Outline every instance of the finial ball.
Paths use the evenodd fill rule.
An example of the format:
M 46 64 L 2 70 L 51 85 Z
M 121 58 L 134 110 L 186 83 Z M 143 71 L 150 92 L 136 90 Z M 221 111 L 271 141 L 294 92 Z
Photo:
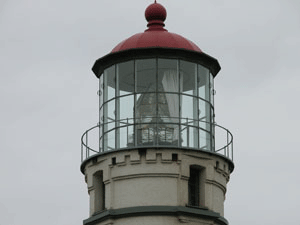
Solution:
M 157 3 L 152 3 L 154 4 L 149 5 L 145 11 L 145 16 L 147 21 L 150 22 L 148 21 L 158 20 L 164 22 L 166 18 L 167 14 L 167 12 L 165 8 L 161 4 Z

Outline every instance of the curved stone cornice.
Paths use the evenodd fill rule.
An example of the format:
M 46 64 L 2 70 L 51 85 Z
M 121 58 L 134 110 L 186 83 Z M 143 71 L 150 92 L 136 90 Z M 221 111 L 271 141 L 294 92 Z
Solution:
M 200 208 L 195 208 L 179 206 L 140 206 L 138 207 L 134 207 L 115 209 L 111 209 L 100 212 L 83 221 L 83 225 L 93 225 L 101 222 L 107 220 L 114 219 L 118 219 L 126 217 L 147 216 L 159 215 L 162 216 L 174 216 L 178 217 L 183 216 L 198 218 L 207 218 L 213 220 L 216 224 L 223 225 L 228 225 L 228 221 L 218 213 L 208 210 Z

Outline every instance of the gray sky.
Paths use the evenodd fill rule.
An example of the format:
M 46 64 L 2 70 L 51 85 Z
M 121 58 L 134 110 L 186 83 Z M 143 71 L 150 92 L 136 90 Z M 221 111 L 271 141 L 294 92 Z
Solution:
M 88 195 L 84 178 L 80 171 L 80 138 L 83 131 L 97 124 L 97 80 L 90 70 L 95 60 L 109 53 L 111 49 L 124 39 L 146 29 L 144 10 L 153 0 L 86 0 L 0 0 L 0 101 L 1 105 L 0 130 L 1 149 L 0 166 L 0 224 L 27 225 L 82 224 L 82 220 L 88 217 Z M 217 93 L 215 97 L 216 121 L 230 130 L 234 135 L 235 168 L 228 186 L 225 205 L 225 216 L 231 225 L 276 224 L 300 224 L 298 213 L 300 206 L 299 145 L 300 111 L 299 100 L 300 69 L 299 65 L 300 51 L 300 0 L 254 0 L 250 1 L 159 0 L 167 8 L 168 14 L 165 27 L 171 32 L 177 33 L 193 41 L 205 52 L 218 59 L 223 68 L 215 80 L 215 86 Z

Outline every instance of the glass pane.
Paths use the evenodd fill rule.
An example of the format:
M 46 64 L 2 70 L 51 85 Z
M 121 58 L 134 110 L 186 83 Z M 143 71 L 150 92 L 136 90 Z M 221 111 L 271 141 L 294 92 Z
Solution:
M 200 148 L 204 149 L 205 150 L 211 150 L 211 138 L 210 134 L 211 130 L 211 123 L 210 118 L 211 108 L 210 104 L 200 99 L 199 102 L 199 125 L 200 129 L 199 134 Z
M 101 138 L 103 134 L 103 124 L 100 124 L 99 127 L 99 138 Z
M 100 119 L 102 120 L 101 123 L 103 127 L 103 129 L 102 127 L 103 131 L 102 135 L 104 135 L 104 134 L 107 130 L 107 104 L 103 104 L 103 117 Z M 107 145 L 106 138 L 103 138 L 104 151 L 106 151 L 106 147 L 105 146 Z
M 105 134 L 105 138 L 107 143 L 106 150 L 114 150 L 115 148 L 115 130 L 113 130 Z
M 159 116 L 158 122 L 175 123 L 179 124 L 179 95 L 177 94 L 167 94 L 159 93 L 158 96 L 158 118 Z
M 199 97 L 200 97 L 208 101 L 209 101 L 210 97 L 209 80 L 209 70 L 206 68 L 200 65 L 198 65 L 198 87 Z
M 188 133 L 188 126 L 182 125 L 181 126 L 181 133 L 180 131 L 181 135 L 181 146 L 184 147 L 188 147 L 189 143 L 187 142 L 189 142 Z
M 210 147 L 212 147 L 212 151 L 215 151 L 215 132 L 214 117 L 214 111 L 212 107 L 211 108 L 211 131 L 212 143 L 211 141 L 212 146 Z
M 103 103 L 104 92 L 103 91 L 103 75 L 102 73 L 99 79 L 99 105 L 100 109 L 99 116 L 99 141 L 100 153 L 103 149 L 102 141 L 103 139 L 102 137 L 103 133 L 103 113 L 104 113 L 102 105 Z
M 198 114 L 198 102 L 197 98 L 189 96 L 183 95 L 181 97 L 181 117 L 183 121 L 183 123 L 185 123 L 187 118 L 190 120 L 191 120 L 192 124 L 193 125 L 197 126 Z
M 134 95 L 130 95 L 128 96 L 122 97 L 119 99 L 120 109 L 120 122 L 125 123 L 130 122 L 128 123 L 132 123 L 134 115 Z M 122 124 L 121 125 L 122 127 Z
M 100 136 L 99 143 L 99 148 L 100 146 L 99 152 L 103 152 L 103 138 L 104 137 Z M 101 130 L 103 130 L 103 127 L 100 127 Z
M 214 106 L 214 90 L 215 92 L 214 87 L 214 79 L 212 74 L 210 72 L 210 100 L 212 105 Z
M 185 61 L 180 61 L 180 80 L 181 92 L 187 94 L 197 96 L 197 90 L 196 86 L 197 82 L 197 67 L 195 63 L 193 63 Z
M 99 96 L 99 106 L 101 107 L 103 103 L 103 74 L 102 74 L 99 79 L 99 94 L 98 92 Z
M 134 140 L 133 135 L 133 126 L 125 126 L 127 127 L 122 127 L 118 129 L 120 131 L 118 132 L 120 136 L 120 148 L 123 148 L 132 147 L 134 142 L 132 141 Z
M 179 125 L 175 125 L 173 124 L 174 125 L 170 126 L 172 128 L 173 132 L 173 136 L 172 139 L 173 137 L 172 144 L 174 146 L 179 146 L 180 140 L 180 138 Z
M 106 99 L 109 100 L 115 97 L 115 89 L 116 85 L 115 72 L 115 66 L 112 66 L 104 71 L 104 90 L 106 93 Z
M 116 98 L 116 127 L 124 126 L 128 126 L 128 123 L 133 123 L 134 101 L 134 61 L 130 61 L 118 64 L 116 68 L 117 87 L 116 94 L 117 96 L 121 96 L 131 94 L 131 96 L 126 96 L 122 98 Z M 116 131 L 116 148 L 125 147 L 123 138 L 120 133 L 124 129 L 118 128 Z M 127 142 L 127 136 L 126 138 L 126 144 Z
M 136 115 L 137 123 L 149 123 L 150 121 L 155 122 L 156 118 L 156 107 L 157 109 L 156 102 L 156 93 L 153 93 L 149 94 L 142 94 L 138 96 L 136 104 L 136 111 L 135 109 Z
M 157 124 L 157 131 L 155 140 L 158 145 L 178 146 L 179 141 L 179 137 L 178 133 L 179 129 L 179 125 L 169 124 Z
M 137 92 L 155 92 L 156 90 L 156 60 L 154 59 L 147 59 L 145 60 L 136 60 L 136 70 L 137 88 Z
M 113 100 L 109 102 L 108 101 L 107 106 L 108 106 L 107 111 L 107 129 L 108 131 L 114 128 L 115 128 L 115 100 Z
M 117 103 L 117 109 L 118 109 L 116 125 L 117 127 L 124 126 L 128 126 L 129 124 L 133 124 L 134 118 L 134 95 L 131 95 L 122 97 L 116 99 Z M 123 130 L 117 129 L 117 133 L 116 148 L 120 148 L 120 146 L 124 141 L 122 136 L 119 132 Z
M 136 126 L 136 131 L 137 145 L 139 146 L 154 145 L 156 142 L 156 135 L 157 131 L 156 128 L 156 124 L 152 123 L 148 123 L 150 124 L 141 124 Z
M 211 149 L 212 147 L 211 151 L 215 151 L 215 138 L 216 137 L 212 136 L 212 141 L 211 144 L 212 146 Z
M 182 145 L 183 147 L 196 148 L 198 148 L 198 128 L 193 127 L 189 125 L 187 127 L 184 123 L 184 125 L 181 125 L 181 127 L 182 133 L 181 131 Z
M 189 142 L 190 146 L 188 147 L 194 148 L 198 148 L 198 128 L 192 127 L 190 127 L 189 132 L 189 138 L 190 138 Z
M 149 94 L 143 94 L 137 95 L 137 99 L 135 107 L 136 107 L 135 111 L 136 115 L 136 137 L 135 135 L 137 145 L 152 145 L 155 143 L 155 139 L 154 135 L 156 131 L 156 125 L 157 121 L 156 112 L 157 108 L 156 101 L 156 93 L 153 93 Z
M 199 131 L 199 135 L 200 149 L 206 150 L 209 151 L 211 150 L 210 145 L 211 141 L 210 138 L 210 134 L 206 131 L 200 129 Z
M 161 92 L 178 92 L 179 90 L 179 80 L 177 68 L 178 66 L 178 60 L 164 59 L 158 59 L 158 91 Z
M 210 115 L 211 107 L 209 103 L 204 101 L 204 100 L 199 99 L 199 119 L 200 121 L 204 121 L 208 123 L 204 123 L 202 124 L 207 124 L 207 128 L 208 127 L 209 127 L 209 123 L 211 123 L 210 119 Z M 208 128 L 205 130 L 211 130 Z M 205 125 L 200 125 L 203 126 Z
M 128 61 L 130 62 L 121 63 L 117 65 L 117 78 L 119 86 L 118 91 L 118 95 L 124 95 L 132 93 L 134 93 L 134 61 Z

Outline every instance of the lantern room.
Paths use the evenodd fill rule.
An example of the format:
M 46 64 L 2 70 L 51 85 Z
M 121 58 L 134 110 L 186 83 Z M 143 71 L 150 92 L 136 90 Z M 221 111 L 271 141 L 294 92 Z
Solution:
M 167 31 L 164 27 L 167 14 L 163 6 L 155 2 L 146 9 L 145 16 L 148 22 L 147 29 L 142 33 L 135 34 L 119 44 L 107 55 L 97 60 L 92 69 L 99 80 L 99 124 L 85 132 L 82 138 L 82 161 L 96 154 L 111 151 L 116 151 L 125 149 L 160 148 L 178 148 L 209 152 L 222 155 L 232 161 L 232 135 L 227 129 L 215 124 L 214 103 L 214 79 L 220 70 L 220 66 L 217 60 L 201 51 L 201 49 L 192 42 L 182 36 Z M 222 142 L 220 146 L 216 145 L 217 130 L 221 131 Z

